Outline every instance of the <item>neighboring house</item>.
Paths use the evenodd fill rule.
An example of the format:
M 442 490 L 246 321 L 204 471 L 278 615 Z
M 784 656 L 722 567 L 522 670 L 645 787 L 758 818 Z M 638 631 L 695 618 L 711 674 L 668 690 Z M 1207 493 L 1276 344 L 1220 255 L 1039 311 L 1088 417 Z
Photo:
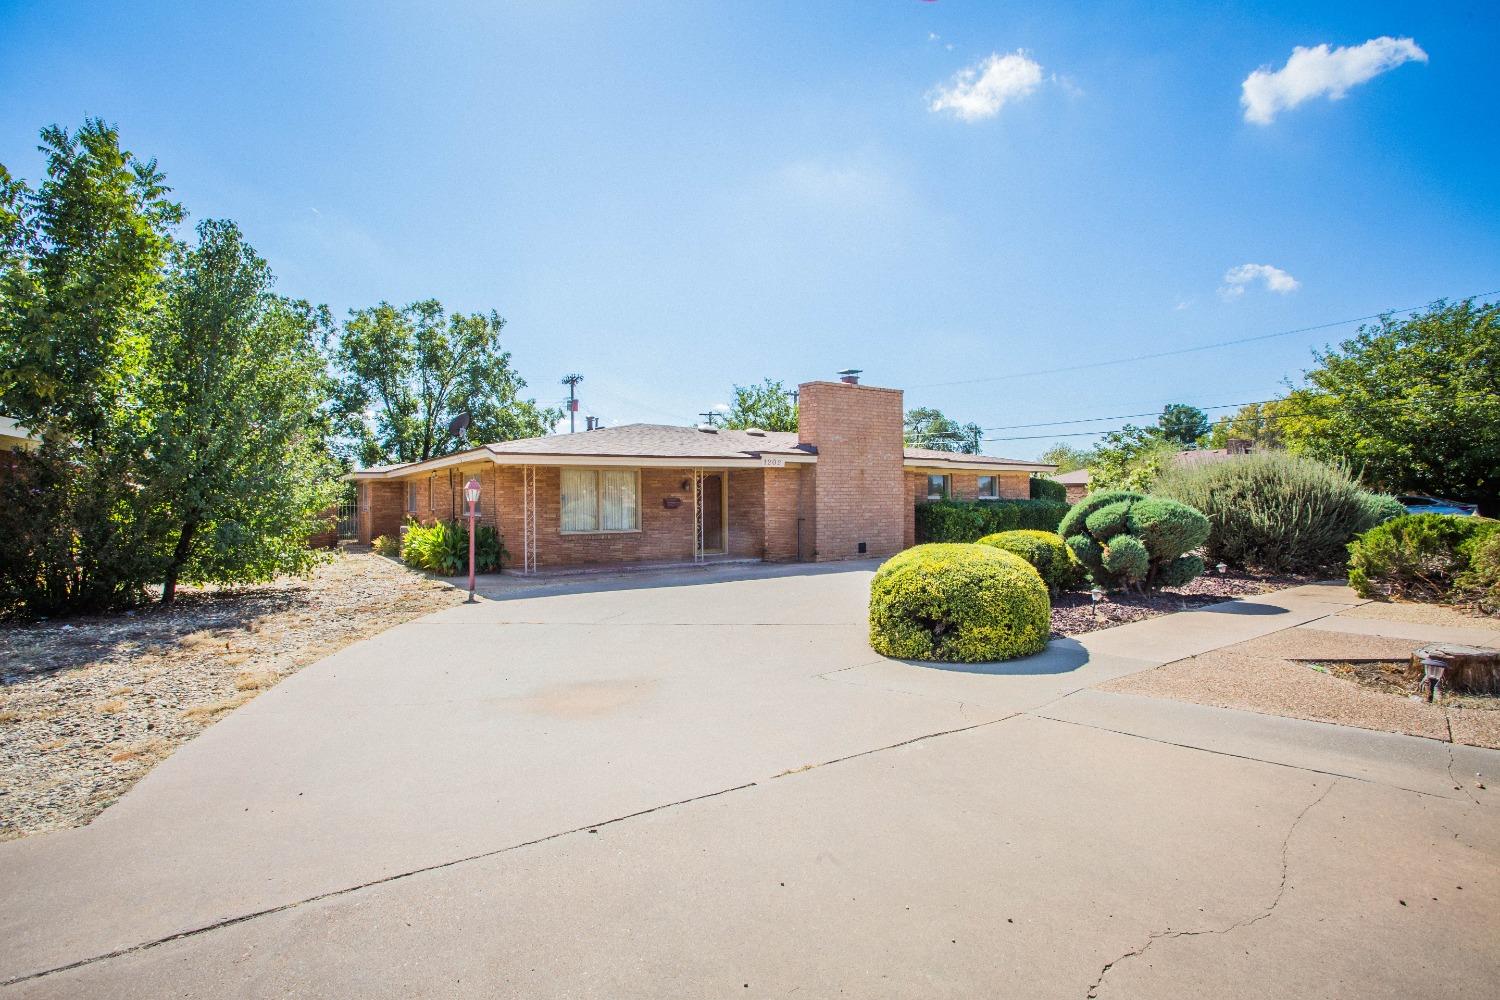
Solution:
M 1087 493 L 1091 477 L 1088 469 L 1079 469 L 1070 472 L 1056 474 L 1049 477 L 1053 480 L 1064 485 L 1066 489 L 1066 498 L 1068 503 L 1075 503 L 1081 500 Z
M 9 452 L 15 450 L 32 450 L 41 444 L 40 440 L 31 434 L 30 430 L 9 417 L 0 415 L 0 452 Z
M 778 432 L 638 424 L 491 444 L 433 460 L 357 472 L 359 539 L 395 534 L 407 518 L 427 522 L 464 516 L 463 486 L 472 477 L 480 482 L 479 518 L 501 530 L 513 566 L 522 571 L 570 566 L 740 558 L 774 561 L 824 561 L 888 555 L 914 543 L 915 503 L 934 498 L 1028 498 L 1028 475 L 1056 468 L 1040 463 L 903 447 L 903 396 L 899 390 L 860 385 L 853 376 L 840 382 L 814 381 L 799 386 L 799 432 Z
M 1172 457 L 1175 465 L 1186 467 L 1214 464 L 1236 456 L 1250 454 L 1253 450 L 1251 441 L 1247 439 L 1229 439 L 1224 449 L 1188 449 L 1179 451 Z M 1065 485 L 1068 503 L 1075 503 L 1082 499 L 1089 491 L 1091 476 L 1087 468 L 1054 475 L 1047 477 Z

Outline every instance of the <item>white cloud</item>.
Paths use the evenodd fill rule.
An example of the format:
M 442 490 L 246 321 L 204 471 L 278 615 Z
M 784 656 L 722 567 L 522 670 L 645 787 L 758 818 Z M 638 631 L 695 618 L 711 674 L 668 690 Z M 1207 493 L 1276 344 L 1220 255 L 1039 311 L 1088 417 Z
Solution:
M 1243 81 L 1241 102 L 1245 120 L 1259 124 L 1270 124 L 1279 111 L 1290 109 L 1311 98 L 1325 96 L 1332 100 L 1342 99 L 1350 88 L 1409 61 L 1428 62 L 1428 56 L 1412 39 L 1383 36 L 1356 46 L 1332 48 L 1326 43 L 1313 48 L 1297 46 L 1283 68 L 1272 71 L 1268 66 L 1257 69 Z
M 946 86 L 938 86 L 931 95 L 929 107 L 932 112 L 951 111 L 963 121 L 976 121 L 995 116 L 1004 105 L 1030 95 L 1043 81 L 1042 67 L 1021 50 L 1006 55 L 992 54 L 979 63 L 958 72 Z
M 1247 263 L 1230 269 L 1225 273 L 1220 293 L 1225 299 L 1234 299 L 1243 295 L 1246 287 L 1258 280 L 1263 281 L 1265 288 L 1270 291 L 1285 295 L 1300 287 L 1300 283 L 1286 271 L 1272 265 Z

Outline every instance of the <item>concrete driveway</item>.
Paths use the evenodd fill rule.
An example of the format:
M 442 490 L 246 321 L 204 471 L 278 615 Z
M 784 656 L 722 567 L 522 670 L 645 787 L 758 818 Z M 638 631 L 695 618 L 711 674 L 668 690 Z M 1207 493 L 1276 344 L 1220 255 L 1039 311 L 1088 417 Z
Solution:
M 1428 741 L 1090 690 L 1114 677 L 1281 629 L 1324 623 L 1356 601 L 1343 587 L 1310 587 L 1113 629 L 1021 662 L 960 670 L 882 660 L 868 650 L 862 622 L 871 567 L 721 569 L 511 590 L 401 626 L 303 670 L 191 742 L 88 827 L 0 845 L 0 979 L 8 996 L 374 996 L 657 997 L 661 996 L 1454 997 L 1486 994 L 1500 975 L 1500 822 L 1475 773 L 1500 777 L 1500 754 Z

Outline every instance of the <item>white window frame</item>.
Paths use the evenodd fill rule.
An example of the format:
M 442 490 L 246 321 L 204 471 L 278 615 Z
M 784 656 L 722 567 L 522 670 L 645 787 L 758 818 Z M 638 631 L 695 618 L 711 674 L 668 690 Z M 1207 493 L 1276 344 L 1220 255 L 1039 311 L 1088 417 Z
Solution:
M 568 529 L 563 527 L 561 498 L 562 494 L 562 476 L 559 472 L 559 533 L 568 536 L 639 533 L 641 529 L 642 495 L 640 468 L 624 469 L 617 467 L 587 467 L 563 466 L 566 470 L 574 472 L 588 472 L 593 474 L 594 482 L 593 497 L 596 524 L 602 523 L 600 506 L 602 502 L 602 474 L 608 472 L 616 473 L 626 471 L 634 473 L 635 489 L 635 527 L 609 529 L 600 527 L 589 529 Z
M 981 474 L 976 477 L 976 498 L 982 500 L 995 500 L 1000 499 L 1000 484 L 998 475 L 988 474 Z M 984 482 L 987 478 L 991 484 L 991 493 L 984 493 Z
M 952 494 L 952 487 L 951 474 L 934 474 L 928 473 L 927 478 L 927 497 L 928 501 L 949 499 Z M 942 479 L 942 492 L 938 494 L 932 493 L 932 483 L 933 479 Z

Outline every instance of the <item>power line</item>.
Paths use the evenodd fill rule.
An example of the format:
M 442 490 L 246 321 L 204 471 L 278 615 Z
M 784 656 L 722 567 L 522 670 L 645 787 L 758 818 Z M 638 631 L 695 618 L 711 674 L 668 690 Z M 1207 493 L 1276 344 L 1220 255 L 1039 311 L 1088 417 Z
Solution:
M 1175 356 L 1306 333 L 1377 319 L 1392 314 L 1413 312 L 1427 307 L 1430 303 L 1416 306 L 1388 309 L 1373 314 L 1294 329 L 1195 346 L 1065 366 L 968 379 L 910 385 L 909 389 L 932 388 L 985 383 L 1021 378 L 1086 370 L 1120 364 Z M 1479 298 L 1500 293 L 1499 289 L 1462 296 L 1462 300 Z
M 1027 429 L 1039 427 L 1058 426 L 1144 417 L 1159 417 L 1165 414 L 1165 409 L 1156 411 L 1103 417 L 1053 421 L 1018 425 L 1006 425 L 982 428 L 986 431 L 1018 429 Z M 1202 411 L 1236 408 L 1253 405 L 1263 405 L 1276 400 L 1251 401 L 1252 402 L 1192 407 Z

